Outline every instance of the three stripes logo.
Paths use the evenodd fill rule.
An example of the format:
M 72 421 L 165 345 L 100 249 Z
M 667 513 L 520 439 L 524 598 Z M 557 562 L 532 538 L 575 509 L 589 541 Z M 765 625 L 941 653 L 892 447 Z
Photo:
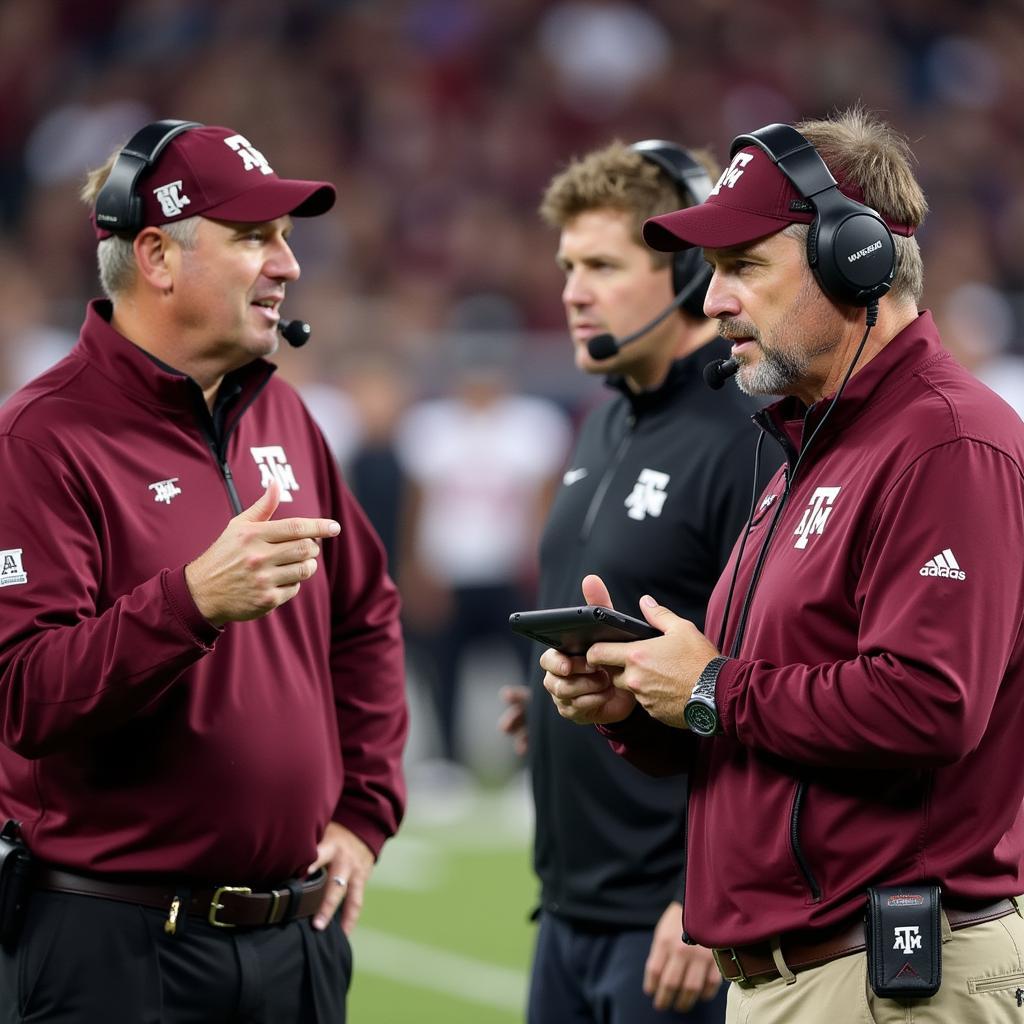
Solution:
M 919 570 L 919 574 L 924 577 L 939 577 L 960 580 L 966 580 L 966 574 L 960 567 L 951 549 L 947 548 L 932 558 Z

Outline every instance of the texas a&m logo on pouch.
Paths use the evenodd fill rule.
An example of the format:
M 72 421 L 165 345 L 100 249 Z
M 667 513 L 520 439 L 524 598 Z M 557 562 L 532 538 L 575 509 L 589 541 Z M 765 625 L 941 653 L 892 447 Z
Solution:
M 260 470 L 261 475 L 260 486 L 265 489 L 271 480 L 276 479 L 280 486 L 281 491 L 280 500 L 284 502 L 293 502 L 293 498 L 291 492 L 300 489 L 282 446 L 250 447 L 251 453 Z
M 795 532 L 797 539 L 794 546 L 798 549 L 807 548 L 809 537 L 814 534 L 822 535 L 832 511 L 832 507 L 842 487 L 820 487 L 815 489 L 807 507 Z
M 922 949 L 922 939 L 919 926 L 903 926 L 894 928 L 895 941 L 892 948 L 908 955 L 912 955 L 916 949 Z

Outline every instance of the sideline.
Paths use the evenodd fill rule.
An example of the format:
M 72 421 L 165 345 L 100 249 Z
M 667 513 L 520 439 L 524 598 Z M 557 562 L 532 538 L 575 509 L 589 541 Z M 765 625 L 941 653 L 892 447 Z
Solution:
M 524 972 L 477 960 L 360 925 L 353 936 L 354 972 L 377 975 L 395 981 L 443 993 L 487 1007 L 522 1013 L 526 1004 L 527 978 Z

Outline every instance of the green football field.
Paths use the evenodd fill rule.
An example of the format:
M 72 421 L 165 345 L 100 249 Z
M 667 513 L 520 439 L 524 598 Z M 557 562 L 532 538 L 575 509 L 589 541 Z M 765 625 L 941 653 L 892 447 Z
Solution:
M 362 918 L 352 938 L 356 968 L 349 999 L 350 1024 L 431 1024 L 511 1024 L 523 1021 L 527 975 L 534 930 L 528 919 L 536 894 L 528 850 L 531 832 L 528 803 L 521 781 L 504 788 L 476 793 L 430 794 L 429 799 L 411 792 L 407 821 L 397 837 L 386 846 L 368 889 Z

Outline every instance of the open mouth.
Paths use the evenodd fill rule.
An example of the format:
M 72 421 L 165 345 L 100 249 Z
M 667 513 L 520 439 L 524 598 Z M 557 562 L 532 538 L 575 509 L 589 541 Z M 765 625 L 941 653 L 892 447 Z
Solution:
M 266 318 L 269 323 L 275 324 L 280 320 L 279 308 L 280 300 L 274 299 L 262 299 L 252 302 L 250 305 L 259 311 L 262 316 Z

